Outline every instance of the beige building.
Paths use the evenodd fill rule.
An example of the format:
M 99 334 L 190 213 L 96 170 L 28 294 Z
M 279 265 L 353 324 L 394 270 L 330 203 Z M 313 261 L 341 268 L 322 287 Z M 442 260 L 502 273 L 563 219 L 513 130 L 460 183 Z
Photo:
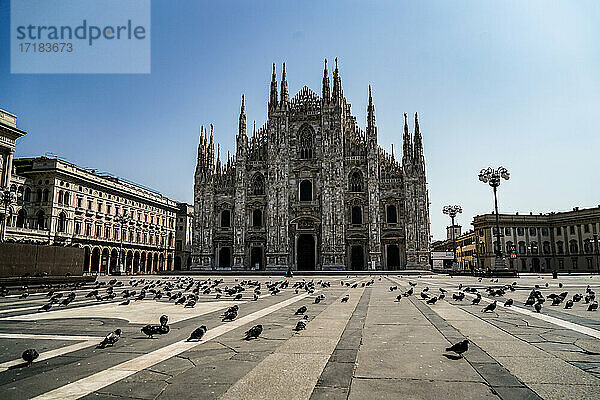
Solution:
M 191 255 L 192 249 L 192 235 L 193 231 L 194 209 L 192 205 L 185 203 L 178 203 L 178 210 L 176 216 L 175 252 L 174 267 L 175 270 L 190 270 L 192 263 L 192 259 Z
M 12 159 L 16 139 L 26 133 L 16 127 L 16 116 L 0 110 L 0 151 L 2 158 L 2 190 L 11 194 L 10 199 L 2 204 L 2 212 L 7 211 L 5 241 L 81 247 L 85 249 L 84 272 L 93 273 L 151 273 L 174 269 L 176 224 L 176 215 L 179 210 L 178 203 L 155 191 L 109 174 L 83 168 L 56 157 L 41 157 Z
M 507 267 L 523 272 L 547 272 L 555 270 L 559 272 L 599 272 L 600 253 L 599 248 L 600 218 L 600 205 L 594 208 L 580 209 L 576 206 L 572 211 L 562 212 L 553 212 L 545 214 L 513 215 L 499 214 L 500 238 L 503 255 L 507 258 Z M 479 267 L 486 268 L 491 267 L 494 257 L 494 246 L 496 246 L 496 227 L 494 214 L 486 214 L 474 217 L 473 224 L 475 231 Z

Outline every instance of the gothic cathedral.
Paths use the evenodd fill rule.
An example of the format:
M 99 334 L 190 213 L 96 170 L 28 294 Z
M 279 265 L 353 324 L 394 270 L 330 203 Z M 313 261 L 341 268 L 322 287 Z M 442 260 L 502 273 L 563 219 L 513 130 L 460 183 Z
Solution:
M 201 133 L 195 173 L 194 198 L 193 269 L 271 270 L 389 270 L 429 268 L 429 251 L 430 237 L 429 206 L 422 138 L 416 113 L 412 135 L 404 113 L 402 161 L 378 146 L 374 106 L 369 85 L 366 130 L 360 128 L 343 93 L 341 79 L 336 60 L 331 87 L 326 59 L 320 97 L 305 85 L 293 98 L 289 97 L 284 63 L 279 93 L 274 63 L 268 105 L 268 118 L 266 124 L 248 136 L 243 95 L 240 113 L 235 155 L 222 162 L 213 140 L 213 126 Z

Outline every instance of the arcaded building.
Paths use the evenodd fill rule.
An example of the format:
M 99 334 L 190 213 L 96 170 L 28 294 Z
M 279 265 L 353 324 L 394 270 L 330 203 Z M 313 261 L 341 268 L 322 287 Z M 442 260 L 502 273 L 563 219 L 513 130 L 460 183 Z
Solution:
M 416 113 L 412 133 L 405 113 L 404 128 L 395 133 L 402 138 L 402 158 L 398 160 L 379 146 L 373 101 L 369 86 L 366 129 L 360 128 L 343 93 L 342 82 L 336 59 L 331 86 L 326 60 L 320 96 L 306 86 L 290 99 L 284 63 L 280 84 L 273 66 L 266 124 L 248 134 L 244 98 L 241 107 L 235 154 L 222 160 L 219 148 L 214 142 L 212 125 L 200 135 L 194 189 L 194 232 L 192 258 L 193 268 L 209 269 L 314 270 L 392 270 L 429 267 L 429 210 L 423 142 Z

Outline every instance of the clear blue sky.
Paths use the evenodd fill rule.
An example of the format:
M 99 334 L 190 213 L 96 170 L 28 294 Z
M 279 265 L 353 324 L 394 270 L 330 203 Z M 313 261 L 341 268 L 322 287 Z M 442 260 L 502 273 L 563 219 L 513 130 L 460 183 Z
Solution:
M 9 0 L 0 0 L 0 107 L 19 116 L 19 127 L 30 133 L 19 142 L 16 156 L 32 156 L 53 152 L 83 166 L 98 168 L 150 186 L 177 200 L 191 202 L 199 125 L 213 123 L 217 140 L 233 151 L 241 93 L 246 93 L 249 126 L 254 118 L 260 126 L 265 121 L 272 62 L 286 62 L 291 96 L 305 84 L 319 93 L 323 59 L 338 57 L 344 91 L 362 127 L 365 123 L 367 86 L 372 85 L 381 146 L 388 148 L 395 142 L 397 155 L 400 151 L 403 112 L 419 112 L 424 139 L 431 205 L 432 235 L 443 238 L 448 220 L 440 211 L 444 204 L 462 204 L 464 211 L 458 221 L 467 227 L 475 214 L 492 211 L 492 190 L 477 180 L 478 170 L 489 165 L 504 165 L 512 172 L 511 180 L 501 185 L 500 211 L 529 213 L 599 205 L 600 197 L 598 154 L 600 147 L 600 1 L 388 1 L 166 1 L 152 0 L 152 73 L 147 75 L 11 75 L 8 53 Z

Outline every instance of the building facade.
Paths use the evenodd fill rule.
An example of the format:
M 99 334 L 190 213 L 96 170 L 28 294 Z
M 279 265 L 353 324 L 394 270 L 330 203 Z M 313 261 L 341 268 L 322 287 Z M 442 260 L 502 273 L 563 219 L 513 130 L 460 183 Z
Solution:
M 500 214 L 499 218 L 501 247 L 509 268 L 522 272 L 600 272 L 600 253 L 599 244 L 600 222 L 600 205 L 595 208 L 580 209 L 576 207 L 571 211 L 532 215 L 514 215 Z M 475 232 L 479 267 L 486 268 L 491 266 L 495 257 L 494 250 L 497 245 L 495 214 L 487 214 L 474 217 L 473 224 Z
M 454 225 L 454 233 L 458 235 L 455 237 L 456 248 L 456 257 L 457 263 L 456 267 L 459 271 L 472 272 L 477 268 L 477 260 L 475 231 L 471 230 L 461 234 L 460 232 L 461 228 L 459 225 Z M 454 244 L 452 238 L 448 237 L 446 240 L 433 242 L 431 248 L 433 252 L 454 252 Z M 447 227 L 447 234 L 448 236 L 452 235 L 452 227 Z
M 343 93 L 341 79 L 336 60 L 331 86 L 326 60 L 320 96 L 305 86 L 290 99 L 284 63 L 281 82 L 278 83 L 274 64 L 270 88 L 267 122 L 248 137 L 243 95 L 234 155 L 221 162 L 219 146 L 214 143 L 212 126 L 201 134 L 195 175 L 194 196 L 195 223 L 194 228 L 193 265 L 203 269 L 338 270 L 429 268 L 429 206 L 422 138 L 416 113 L 413 134 L 409 133 L 408 121 L 405 113 L 401 161 L 378 146 L 374 106 L 369 86 L 366 129 L 360 129 Z
M 178 210 L 177 203 L 152 190 L 111 175 L 80 167 L 58 158 L 38 157 L 15 159 L 11 187 L 18 195 L 15 201 L 10 204 L 6 241 L 83 247 L 85 251 L 84 272 L 93 273 L 102 272 L 151 273 L 173 269 L 175 245 L 175 217 Z
M 176 218 L 175 248 L 174 269 L 177 270 L 189 270 L 192 265 L 192 242 L 193 234 L 192 234 L 194 215 L 194 207 L 186 203 L 179 203 Z

